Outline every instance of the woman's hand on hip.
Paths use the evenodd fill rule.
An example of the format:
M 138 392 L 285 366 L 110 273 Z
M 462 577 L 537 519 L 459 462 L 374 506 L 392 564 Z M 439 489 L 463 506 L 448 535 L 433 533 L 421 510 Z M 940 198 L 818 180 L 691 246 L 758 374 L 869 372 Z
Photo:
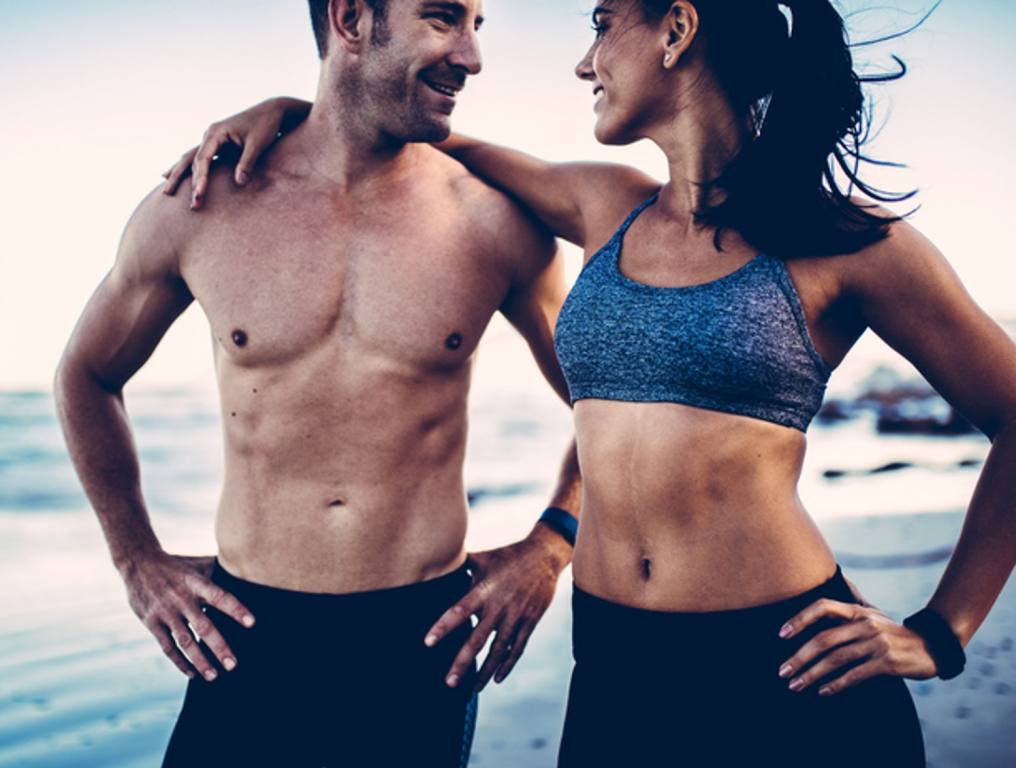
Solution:
M 855 665 L 819 688 L 819 695 L 834 695 L 871 677 L 888 675 L 917 679 L 927 679 L 937 675 L 937 668 L 921 636 L 898 623 L 873 606 L 847 603 L 822 598 L 810 605 L 788 621 L 779 632 L 783 639 L 793 638 L 809 626 L 822 619 L 840 619 L 842 624 L 819 633 L 809 640 L 780 667 L 779 676 L 790 680 L 789 689 L 799 692 L 805 690 L 817 681 L 829 677 L 846 666 Z

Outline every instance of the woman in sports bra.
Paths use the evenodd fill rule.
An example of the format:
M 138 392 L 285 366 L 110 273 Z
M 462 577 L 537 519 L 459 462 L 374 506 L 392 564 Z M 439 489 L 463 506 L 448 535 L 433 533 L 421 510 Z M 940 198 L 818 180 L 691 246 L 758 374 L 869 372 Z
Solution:
M 773 760 L 783 765 L 925 765 L 920 725 L 903 678 L 953 677 L 963 667 L 963 648 L 983 621 L 1013 569 L 1016 549 L 1016 345 L 971 299 L 938 250 L 911 226 L 873 203 L 894 200 L 865 185 L 855 172 L 867 126 L 860 77 L 854 72 L 842 19 L 828 0 L 604 0 L 594 13 L 595 42 L 575 70 L 595 94 L 596 138 L 606 145 L 650 139 L 667 155 L 671 177 L 663 186 L 629 167 L 589 163 L 549 164 L 514 151 L 456 136 L 441 147 L 478 174 L 522 200 L 552 231 L 585 249 L 585 266 L 557 321 L 556 347 L 571 390 L 584 486 L 581 527 L 574 555 L 574 668 L 560 756 L 560 766 L 738 766 Z M 916 365 L 994 443 L 954 553 L 929 604 L 901 626 L 853 591 L 797 494 L 809 423 L 821 405 L 827 378 L 868 327 Z M 247 171 L 280 122 L 307 109 L 292 100 L 275 100 L 221 124 L 209 134 L 198 176 L 227 134 L 246 140 Z M 171 185 L 191 164 L 193 152 L 177 165 Z

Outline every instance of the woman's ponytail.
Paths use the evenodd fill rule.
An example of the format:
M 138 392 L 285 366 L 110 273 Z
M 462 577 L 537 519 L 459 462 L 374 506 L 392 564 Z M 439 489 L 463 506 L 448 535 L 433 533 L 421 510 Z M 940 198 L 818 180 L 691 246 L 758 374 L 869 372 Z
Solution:
M 716 227 L 718 245 L 724 228 L 735 229 L 752 244 L 772 255 L 786 257 L 852 252 L 885 237 L 893 217 L 871 211 L 872 204 L 860 204 L 850 196 L 855 189 L 874 202 L 900 202 L 915 193 L 892 195 L 869 186 L 859 178 L 859 164 L 870 160 L 861 152 L 871 125 L 862 84 L 897 79 L 905 73 L 905 66 L 890 74 L 864 76 L 856 74 L 842 16 L 828 0 L 696 0 L 708 58 L 721 87 L 749 122 L 751 138 L 718 178 L 707 184 L 706 204 L 696 213 L 700 223 Z M 790 10 L 790 23 L 780 6 Z

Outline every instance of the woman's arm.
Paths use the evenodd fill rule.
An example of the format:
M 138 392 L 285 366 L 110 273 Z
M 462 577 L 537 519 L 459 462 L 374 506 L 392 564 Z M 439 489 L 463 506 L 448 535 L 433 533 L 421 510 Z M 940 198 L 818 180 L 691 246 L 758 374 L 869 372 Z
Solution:
M 163 175 L 167 180 L 163 188 L 163 194 L 174 195 L 181 181 L 189 174 L 193 174 L 191 209 L 196 210 L 202 206 L 207 186 L 212 161 L 228 146 L 240 147 L 241 153 L 234 172 L 236 183 L 242 186 L 247 183 L 257 161 L 274 143 L 280 134 L 289 132 L 303 121 L 311 111 L 311 103 L 295 98 L 279 97 L 267 100 L 221 121 L 211 124 L 204 134 L 200 145 L 189 150 Z
M 659 188 L 660 184 L 641 172 L 623 165 L 591 162 L 549 163 L 521 152 L 470 138 L 456 135 L 436 146 L 460 162 L 479 177 L 513 196 L 529 209 L 555 234 L 587 249 L 587 253 L 607 240 L 629 211 Z M 235 171 L 236 182 L 241 185 L 246 183 L 258 158 L 273 144 L 280 134 L 292 129 L 306 118 L 311 106 L 308 102 L 284 97 L 267 100 L 220 122 L 213 123 L 205 133 L 200 145 L 186 152 L 166 174 L 165 194 L 174 194 L 181 180 L 193 172 L 192 209 L 198 210 L 203 203 L 212 160 L 226 147 L 234 145 L 243 149 Z
M 519 151 L 459 135 L 455 135 L 436 146 L 460 162 L 476 175 L 518 199 L 557 235 L 581 247 L 599 247 L 632 208 L 659 188 L 660 184 L 638 170 L 618 164 L 584 162 L 550 163 Z
M 854 300 L 869 327 L 917 367 L 935 388 L 993 442 L 969 507 L 959 540 L 938 586 L 928 605 L 944 619 L 962 645 L 966 645 L 987 616 L 1016 564 L 1016 344 L 969 296 L 955 273 L 935 247 L 911 226 L 902 222 L 893 225 L 889 238 L 849 258 L 843 274 L 844 291 Z M 939 672 L 922 637 L 873 608 L 821 600 L 788 621 L 787 638 L 820 618 L 831 616 L 846 620 L 845 624 L 818 634 L 789 659 L 781 675 L 790 678 L 825 652 L 835 648 L 800 676 L 799 691 L 848 662 L 863 662 L 827 686 L 832 694 L 875 674 L 889 674 L 923 679 Z
M 966 516 L 961 536 L 929 606 L 941 613 L 965 645 L 983 621 L 1016 564 L 1016 343 L 973 301 L 939 251 L 913 227 L 897 223 L 889 240 L 878 246 L 852 279 L 864 316 L 871 328 L 919 369 L 931 384 L 993 442 Z

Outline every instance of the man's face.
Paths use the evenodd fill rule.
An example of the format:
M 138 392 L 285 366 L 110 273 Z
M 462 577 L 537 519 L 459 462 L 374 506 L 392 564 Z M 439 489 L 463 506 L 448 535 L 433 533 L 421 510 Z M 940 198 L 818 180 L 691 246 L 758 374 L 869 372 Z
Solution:
M 477 35 L 483 20 L 480 0 L 389 0 L 380 36 L 375 33 L 362 55 L 361 75 L 364 96 L 374 119 L 384 133 L 401 141 L 426 142 L 444 140 L 451 132 L 450 117 L 456 102 L 456 95 L 464 86 L 467 76 L 477 74 L 482 66 Z

